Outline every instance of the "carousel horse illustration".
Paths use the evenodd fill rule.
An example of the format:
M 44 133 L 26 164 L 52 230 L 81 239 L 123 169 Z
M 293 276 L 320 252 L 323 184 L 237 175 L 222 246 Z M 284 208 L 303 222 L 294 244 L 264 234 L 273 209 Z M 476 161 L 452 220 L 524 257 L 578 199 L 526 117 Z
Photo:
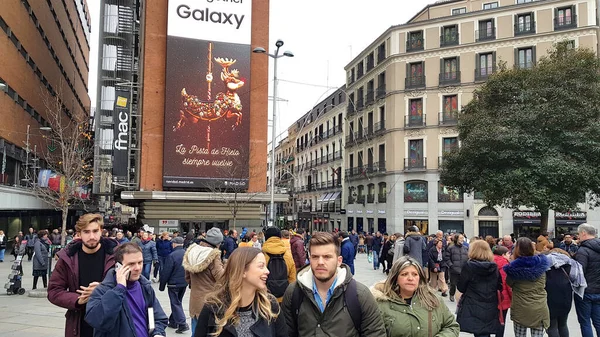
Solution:
M 210 143 L 210 123 L 221 119 L 228 120 L 233 120 L 231 127 L 233 131 L 242 124 L 243 108 L 241 101 L 236 91 L 244 86 L 246 79 L 240 78 L 238 69 L 230 69 L 230 67 L 235 64 L 237 60 L 219 57 L 214 59 L 222 68 L 220 76 L 221 80 L 225 85 L 227 89 L 225 93 L 221 92 L 217 93 L 214 100 L 212 98 L 211 88 L 213 79 L 212 68 L 212 43 L 209 43 L 208 56 L 208 70 L 206 76 L 206 80 L 208 87 L 206 100 L 202 100 L 197 96 L 188 94 L 184 87 L 181 91 L 182 107 L 180 110 L 180 119 L 177 124 L 173 127 L 173 131 L 179 130 L 189 122 L 195 124 L 201 121 L 208 122 L 206 138 L 209 145 Z

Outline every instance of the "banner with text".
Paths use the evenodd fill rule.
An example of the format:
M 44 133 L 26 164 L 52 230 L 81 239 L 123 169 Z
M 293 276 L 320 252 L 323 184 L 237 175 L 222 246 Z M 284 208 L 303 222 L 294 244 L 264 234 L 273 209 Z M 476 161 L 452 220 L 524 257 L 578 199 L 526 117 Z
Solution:
M 130 92 L 118 90 L 117 89 L 116 94 L 115 104 L 113 112 L 113 166 L 112 170 L 113 178 L 120 180 L 127 180 L 128 159 L 130 135 Z
M 168 11 L 164 146 L 163 167 L 163 187 L 169 189 L 193 189 L 208 190 L 228 188 L 247 190 L 249 170 L 250 59 L 251 55 L 251 22 L 252 0 L 225 1 L 203 0 L 169 0 Z

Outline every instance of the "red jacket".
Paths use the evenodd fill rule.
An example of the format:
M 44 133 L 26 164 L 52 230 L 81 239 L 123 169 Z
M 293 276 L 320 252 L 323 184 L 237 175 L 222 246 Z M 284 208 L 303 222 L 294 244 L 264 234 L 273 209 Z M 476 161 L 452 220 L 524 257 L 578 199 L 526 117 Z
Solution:
M 82 249 L 82 243 L 81 239 L 75 239 L 64 249 L 60 250 L 57 254 L 59 259 L 52 273 L 48 286 L 48 300 L 52 303 L 60 307 L 67 309 L 65 328 L 65 337 L 80 337 L 80 323 L 82 315 L 85 315 L 86 306 L 77 304 L 79 294 L 75 291 L 79 289 L 79 278 L 78 251 Z M 114 267 L 115 263 L 113 252 L 118 245 L 116 240 L 108 238 L 101 238 L 100 242 L 104 248 L 106 253 L 103 279 L 109 270 Z
M 306 265 L 306 252 L 304 246 L 304 239 L 298 235 L 294 235 L 290 240 L 291 251 L 297 272 L 304 266 Z
M 494 261 L 497 265 L 502 278 L 502 284 L 503 288 L 502 293 L 502 300 L 499 305 L 499 309 L 506 310 L 511 307 L 512 295 L 512 289 L 506 283 L 506 274 L 503 268 L 504 266 L 509 264 L 508 260 L 502 256 L 498 255 L 494 255 Z

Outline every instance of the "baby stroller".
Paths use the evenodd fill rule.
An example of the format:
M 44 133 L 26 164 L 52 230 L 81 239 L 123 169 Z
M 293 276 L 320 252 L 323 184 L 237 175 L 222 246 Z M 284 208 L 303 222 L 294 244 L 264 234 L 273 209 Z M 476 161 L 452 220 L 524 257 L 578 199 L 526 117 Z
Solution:
M 7 290 L 7 294 L 10 295 L 15 294 L 24 295 L 26 291 L 22 286 L 22 274 L 23 276 L 22 260 L 25 254 L 25 245 L 21 244 L 19 248 L 18 254 L 16 258 L 11 267 L 11 272 L 8 276 L 9 281 L 5 284 L 4 288 Z

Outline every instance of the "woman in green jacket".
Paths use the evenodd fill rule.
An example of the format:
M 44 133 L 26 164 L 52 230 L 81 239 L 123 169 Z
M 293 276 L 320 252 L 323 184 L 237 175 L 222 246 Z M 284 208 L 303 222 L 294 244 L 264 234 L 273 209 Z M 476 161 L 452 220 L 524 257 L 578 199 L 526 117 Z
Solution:
M 459 326 L 454 316 L 440 298 L 428 287 L 426 278 L 420 263 L 408 256 L 403 256 L 394 263 L 386 280 L 375 285 L 372 292 L 377 302 L 384 321 L 388 337 L 400 337 L 404 336 L 425 337 L 435 336 L 440 337 L 448 337 L 459 336 Z
M 513 320 L 515 337 L 527 337 L 527 329 L 531 329 L 531 333 L 532 337 L 543 337 L 545 328 L 546 330 L 550 324 L 550 316 L 547 301 L 547 294 L 545 289 L 546 283 L 546 272 L 551 264 L 545 255 L 535 255 L 535 250 L 533 242 L 525 236 L 517 240 L 513 253 L 513 261 L 508 265 L 503 268 L 506 273 L 506 282 L 512 289 L 511 319 Z

